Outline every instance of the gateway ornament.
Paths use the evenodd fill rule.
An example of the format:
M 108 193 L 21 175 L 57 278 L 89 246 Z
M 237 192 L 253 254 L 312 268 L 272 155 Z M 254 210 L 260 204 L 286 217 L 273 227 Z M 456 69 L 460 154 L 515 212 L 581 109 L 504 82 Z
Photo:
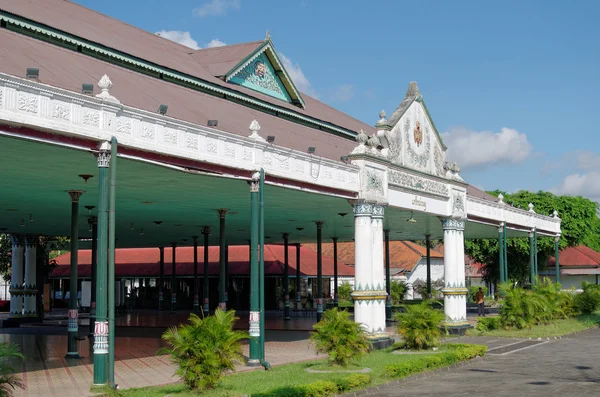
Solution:
M 423 132 L 419 121 L 416 121 L 416 125 L 413 132 L 413 138 L 418 148 L 423 142 Z

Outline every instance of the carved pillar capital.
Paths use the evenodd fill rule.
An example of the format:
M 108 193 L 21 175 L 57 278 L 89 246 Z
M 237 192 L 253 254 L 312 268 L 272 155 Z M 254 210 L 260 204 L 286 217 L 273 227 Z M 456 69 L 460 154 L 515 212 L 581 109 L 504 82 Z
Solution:
M 464 231 L 465 225 L 465 220 L 453 218 L 441 218 L 441 219 L 443 230 L 451 230 Z
M 211 234 L 211 230 L 210 226 L 204 226 L 201 233 L 204 235 L 209 235 Z
M 12 248 L 19 248 L 24 246 L 24 236 L 20 235 L 12 234 L 11 236 Z
M 220 208 L 222 209 L 217 209 L 218 214 L 220 219 L 224 219 L 229 210 L 225 208 Z
M 69 194 L 69 195 L 72 201 L 72 202 L 77 203 L 79 202 L 79 199 L 84 192 L 85 191 L 77 190 L 70 190 L 66 192 Z
M 37 245 L 39 241 L 39 236 L 35 235 L 27 235 L 26 234 L 25 239 L 26 248 L 31 248 L 37 246 Z

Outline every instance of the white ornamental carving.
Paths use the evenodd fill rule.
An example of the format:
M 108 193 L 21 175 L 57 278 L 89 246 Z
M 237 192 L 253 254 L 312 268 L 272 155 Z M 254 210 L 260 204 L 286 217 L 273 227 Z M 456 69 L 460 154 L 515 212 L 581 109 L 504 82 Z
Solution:
M 155 138 L 155 126 L 151 124 L 147 123 L 142 123 L 141 132 L 141 136 L 142 138 L 153 139 Z
M 279 168 L 286 170 L 289 170 L 290 167 L 289 162 L 290 164 L 289 158 L 281 158 L 279 159 L 278 160 Z
M 462 218 L 466 216 L 463 195 L 459 193 L 454 194 L 453 212 L 453 216 Z
M 448 188 L 446 184 L 436 181 L 430 180 L 396 171 L 389 170 L 388 177 L 389 184 L 427 192 L 439 195 L 448 196 L 449 194 Z
M 252 161 L 253 157 L 252 149 L 244 148 L 242 157 L 244 161 Z
M 269 165 L 269 166 L 273 164 L 273 157 L 271 153 L 265 152 L 263 155 L 263 162 L 265 165 Z
M 0 85 L 0 107 L 2 106 L 3 102 L 3 97 L 4 87 L 1 87 Z
M 70 116 L 70 108 L 69 104 L 59 101 L 52 101 L 52 117 L 65 120 L 69 120 Z
M 83 108 L 83 116 L 82 120 L 83 124 L 89 125 L 94 127 L 98 127 L 99 125 L 99 112 L 95 110 L 87 108 Z
M 439 176 L 443 176 L 445 175 L 444 164 L 444 160 L 442 152 L 440 148 L 436 144 L 434 155 L 435 170 L 437 175 Z
M 187 148 L 194 149 L 198 149 L 198 136 L 193 134 L 186 134 L 186 139 L 185 143 Z
M 343 172 L 341 171 L 340 170 L 337 174 L 337 180 L 340 182 L 345 182 L 345 176 Z
M 236 154 L 236 149 L 234 144 L 229 143 L 225 143 L 224 150 L 225 155 L 229 157 L 235 158 Z
M 207 139 L 206 142 L 206 149 L 208 152 L 215 153 L 217 152 L 217 144 L 215 140 L 213 139 Z
M 39 100 L 38 96 L 32 94 L 20 92 L 18 96 L 18 104 L 17 106 L 18 110 L 24 111 L 32 113 L 38 113 L 38 108 Z
M 326 168 L 324 172 L 325 178 L 330 180 L 333 179 L 333 174 L 331 169 Z
M 383 176 L 380 172 L 368 170 L 367 173 L 367 191 L 370 192 L 375 193 L 379 195 L 384 195 L 383 180 Z
M 178 136 L 178 132 L 174 130 L 170 129 L 166 129 L 164 133 L 164 138 L 163 138 L 165 143 L 173 144 L 177 144 Z
M 116 130 L 118 133 L 130 135 L 132 130 L 132 123 L 130 119 L 121 117 L 117 119 Z
M 304 173 L 304 162 L 301 160 L 296 160 L 296 163 L 295 168 L 296 172 Z

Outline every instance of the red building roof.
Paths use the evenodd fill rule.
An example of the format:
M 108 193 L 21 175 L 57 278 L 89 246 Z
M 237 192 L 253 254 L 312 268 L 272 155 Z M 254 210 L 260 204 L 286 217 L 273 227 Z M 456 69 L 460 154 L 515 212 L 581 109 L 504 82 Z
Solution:
M 115 249 L 116 277 L 158 277 L 160 273 L 160 253 L 158 248 L 139 248 L 135 249 Z M 229 255 L 228 274 L 233 275 L 249 275 L 249 246 L 229 246 Z M 265 245 L 265 274 L 271 276 L 284 274 L 284 245 Z M 176 251 L 176 274 L 180 276 L 190 276 L 194 275 L 193 262 L 193 247 L 178 247 Z M 315 277 L 317 273 L 317 256 L 315 251 L 301 247 L 300 252 L 301 275 Z M 78 257 L 78 276 L 83 277 L 91 277 L 91 250 L 79 250 Z M 55 258 L 58 266 L 51 272 L 50 277 L 68 277 L 70 269 L 70 252 Z M 219 247 L 209 247 L 209 275 L 219 275 Z M 164 249 L 164 276 L 170 276 L 172 269 L 172 248 L 168 247 Z M 293 244 L 289 246 L 289 275 L 294 277 L 296 270 L 296 248 Z M 322 261 L 323 271 L 323 276 L 333 276 L 333 258 L 323 255 Z M 341 262 L 338 262 L 338 276 L 354 276 L 354 269 Z M 198 274 L 203 275 L 204 248 L 198 247 Z
M 600 253 L 586 246 L 580 245 L 578 246 L 566 248 L 559 253 L 559 265 L 562 267 L 600 267 Z M 555 266 L 555 257 L 550 257 L 548 261 L 548 266 Z
M 426 257 L 426 248 L 410 241 L 390 241 L 390 268 L 402 269 L 404 271 L 413 271 L 414 267 L 418 264 L 422 257 Z M 341 263 L 354 266 L 355 257 L 355 250 L 353 242 L 337 243 L 338 259 Z M 323 254 L 333 258 L 333 243 L 322 244 Z M 430 254 L 431 258 L 443 259 L 443 254 L 431 248 Z M 316 252 L 316 244 L 306 244 L 302 246 L 309 248 Z

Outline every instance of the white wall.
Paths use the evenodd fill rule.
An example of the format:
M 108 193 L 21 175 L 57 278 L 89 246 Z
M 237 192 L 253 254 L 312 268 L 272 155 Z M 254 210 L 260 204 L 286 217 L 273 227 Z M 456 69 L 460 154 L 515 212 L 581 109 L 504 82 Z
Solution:
M 569 289 L 573 287 L 576 289 L 581 289 L 581 284 L 585 281 L 592 284 L 596 284 L 597 282 L 596 275 L 561 275 L 561 279 L 560 282 L 564 290 L 565 289 Z M 555 280 L 555 276 L 546 276 L 554 282 Z

